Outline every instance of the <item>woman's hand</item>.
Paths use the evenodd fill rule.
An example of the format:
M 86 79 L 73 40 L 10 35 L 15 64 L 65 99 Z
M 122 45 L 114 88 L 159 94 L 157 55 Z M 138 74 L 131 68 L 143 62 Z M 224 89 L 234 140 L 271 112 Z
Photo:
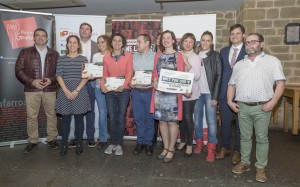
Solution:
M 119 86 L 116 91 L 117 92 L 123 92 L 124 90 L 124 86 Z
M 217 101 L 213 100 L 211 100 L 211 107 L 215 107 L 217 105 Z
M 110 91 L 106 86 L 101 86 L 100 90 L 102 91 L 100 92 L 107 93 Z
M 75 98 L 75 97 L 72 92 L 67 89 L 62 91 L 64 92 L 64 93 L 66 97 L 70 100 L 74 100 Z

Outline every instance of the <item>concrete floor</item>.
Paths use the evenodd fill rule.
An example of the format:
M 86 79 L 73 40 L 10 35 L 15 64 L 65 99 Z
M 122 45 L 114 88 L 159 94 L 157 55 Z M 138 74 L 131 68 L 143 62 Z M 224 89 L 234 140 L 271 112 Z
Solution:
M 270 142 L 269 163 L 267 169 L 268 182 L 264 184 L 259 183 L 255 181 L 255 155 L 252 153 L 252 159 L 251 170 L 240 175 L 231 173 L 232 167 L 231 158 L 227 157 L 225 160 L 209 163 L 205 161 L 206 155 L 206 151 L 200 155 L 194 155 L 189 158 L 183 157 L 183 152 L 177 153 L 174 158 L 173 162 L 166 164 L 156 158 L 161 150 L 161 145 L 159 142 L 155 147 L 154 156 L 146 156 L 144 153 L 138 156 L 131 154 L 135 146 L 135 141 L 124 141 L 123 146 L 124 152 L 124 156 L 106 155 L 97 148 L 88 148 L 85 142 L 83 155 L 77 156 L 74 149 L 70 149 L 67 155 L 63 157 L 59 155 L 58 151 L 52 150 L 44 144 L 39 143 L 38 148 L 31 153 L 26 155 L 22 154 L 25 145 L 17 145 L 13 148 L 5 147 L 0 147 L 0 187 L 78 187 L 107 186 L 145 186 L 149 187 L 172 186 L 238 186 L 276 186 L 280 187 L 285 186 L 300 186 L 300 136 L 293 136 L 289 133 L 284 133 L 280 130 L 270 130 Z

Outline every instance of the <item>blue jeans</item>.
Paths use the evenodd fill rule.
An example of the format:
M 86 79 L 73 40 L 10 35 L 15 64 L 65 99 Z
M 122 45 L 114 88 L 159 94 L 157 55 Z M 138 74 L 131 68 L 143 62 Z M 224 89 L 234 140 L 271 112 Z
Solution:
M 126 110 L 129 102 L 130 96 L 130 90 L 127 90 L 127 89 L 122 92 L 108 92 L 105 97 L 106 97 L 106 101 L 108 112 L 110 119 L 110 128 L 109 126 L 110 132 L 110 144 L 114 145 L 118 145 L 121 144 L 123 138 L 125 127 L 125 120 Z
M 216 120 L 217 105 L 213 107 L 211 107 L 211 94 L 201 94 L 201 95 L 197 101 L 196 101 L 194 113 L 195 134 L 195 136 L 194 134 L 195 140 L 199 139 L 203 140 L 203 120 L 204 114 L 203 116 L 204 111 L 204 107 L 205 107 L 205 111 L 207 124 L 208 128 L 208 143 L 217 144 L 218 142 L 216 135 L 217 135 L 217 118 Z
M 131 91 L 132 99 L 132 107 L 134 116 L 134 120 L 136 125 L 137 135 L 137 143 L 140 144 L 152 145 L 152 143 L 154 132 L 154 121 L 153 114 L 150 113 L 150 105 L 151 101 L 152 91 L 145 92 L 141 92 L 134 89 Z
M 107 108 L 106 103 L 105 94 L 102 93 L 99 88 L 96 87 L 95 90 L 96 101 L 98 106 L 99 114 L 99 118 L 98 122 L 99 128 L 99 136 L 100 142 L 107 142 Z
M 91 139 L 94 140 L 95 128 L 95 114 L 94 110 L 95 106 L 95 89 L 92 85 L 92 83 L 90 80 L 86 85 L 88 91 L 91 107 L 91 111 L 88 111 L 86 114 L 86 131 L 87 139 Z

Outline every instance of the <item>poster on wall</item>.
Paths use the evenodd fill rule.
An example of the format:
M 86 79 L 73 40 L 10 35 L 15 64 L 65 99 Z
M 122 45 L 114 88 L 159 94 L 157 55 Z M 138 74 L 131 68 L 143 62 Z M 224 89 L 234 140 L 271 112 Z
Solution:
M 163 17 L 163 30 L 169 30 L 173 31 L 177 39 L 177 42 L 179 42 L 181 38 L 185 33 L 189 32 L 194 34 L 196 38 L 197 44 L 198 45 L 200 44 L 200 40 L 202 33 L 206 31 L 210 31 L 212 34 L 214 38 L 213 42 L 215 45 L 216 37 L 216 14 L 204 14 L 202 15 L 196 15 L 174 16 L 169 16 Z M 203 110 L 204 112 L 203 127 L 203 138 L 206 143 L 207 141 L 207 124 L 205 114 L 205 110 Z
M 25 140 L 27 139 L 26 112 L 24 89 L 23 85 L 15 76 L 15 65 L 19 52 L 24 48 L 30 47 L 34 45 L 33 36 L 34 30 L 37 28 L 44 28 L 48 33 L 48 41 L 47 45 L 52 49 L 52 29 L 54 18 L 51 14 L 47 14 L 31 12 L 17 11 L 13 11 L 4 9 L 0 9 L 0 39 L 1 43 L 0 50 L 0 121 L 0 145 L 3 143 L 12 141 Z M 44 112 L 42 108 L 39 117 L 39 133 L 40 137 L 46 137 L 46 120 Z
M 79 29 L 81 24 L 83 23 L 87 23 L 91 25 L 92 27 L 92 34 L 91 38 L 92 42 L 96 42 L 97 44 L 97 40 L 98 36 L 106 34 L 105 33 L 105 26 L 106 16 L 101 16 L 79 15 L 71 15 L 55 14 L 56 40 L 56 48 L 60 55 L 65 55 L 66 53 L 66 40 L 68 36 L 72 35 L 76 35 L 80 38 Z M 95 128 L 95 132 L 94 137 L 97 138 L 99 137 L 99 125 L 98 123 L 99 113 L 97 105 L 97 102 L 95 102 L 95 122 L 94 124 Z M 71 125 L 70 138 L 74 138 L 74 118 L 72 118 Z M 95 49 L 91 49 L 91 51 L 98 51 L 98 47 Z M 86 133 L 85 131 L 84 134 L 84 138 L 87 138 Z M 86 121 L 85 119 L 84 122 Z
M 120 33 L 126 38 L 127 42 L 127 44 L 126 51 L 129 52 L 133 53 L 137 51 L 136 46 L 136 39 L 139 34 L 147 34 L 150 36 L 151 40 L 151 50 L 154 51 L 155 43 L 158 34 L 161 33 L 161 20 L 154 20 L 150 19 L 152 20 L 112 20 L 112 33 Z

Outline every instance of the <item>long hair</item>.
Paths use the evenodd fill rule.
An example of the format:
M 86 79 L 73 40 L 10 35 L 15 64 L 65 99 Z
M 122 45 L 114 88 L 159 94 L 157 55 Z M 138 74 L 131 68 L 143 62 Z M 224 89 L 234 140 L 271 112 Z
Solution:
M 109 40 L 111 39 L 106 35 L 100 35 L 99 37 L 98 35 L 97 42 L 98 43 L 99 38 L 102 38 L 105 42 L 107 44 L 107 48 L 110 53 L 113 49 L 111 45 Z
M 173 47 L 174 50 L 177 51 L 177 42 L 176 37 L 173 31 L 168 30 L 164 31 L 161 35 L 160 41 L 160 45 L 159 47 L 161 52 L 164 52 L 165 51 L 165 47 L 163 46 L 162 41 L 164 34 L 169 33 L 171 34 L 172 40 L 174 40 Z
M 82 52 L 82 46 L 80 40 L 80 38 L 76 35 L 69 35 L 66 40 L 67 41 L 67 46 L 68 44 L 70 40 L 70 38 L 75 38 L 77 40 L 79 48 L 77 49 L 77 53 L 81 54 Z M 66 48 L 66 54 L 70 54 L 69 53 L 68 45 Z

